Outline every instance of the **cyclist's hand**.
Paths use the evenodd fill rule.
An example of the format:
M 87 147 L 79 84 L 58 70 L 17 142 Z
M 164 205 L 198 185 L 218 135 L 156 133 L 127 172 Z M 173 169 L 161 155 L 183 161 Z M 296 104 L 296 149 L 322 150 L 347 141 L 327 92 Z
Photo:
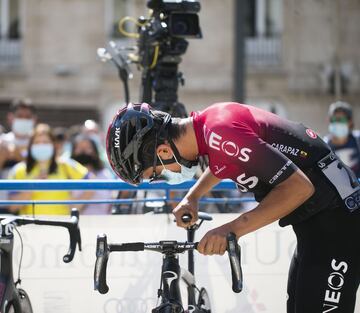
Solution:
M 228 223 L 207 232 L 200 242 L 199 242 L 197 250 L 201 253 L 205 255 L 210 255 L 217 254 L 222 255 L 226 252 L 227 244 L 227 234 L 233 231 L 231 225 Z
M 198 218 L 198 201 L 199 200 L 195 199 L 184 198 L 172 211 L 175 216 L 176 220 L 177 226 L 186 228 L 196 223 L 196 222 Z M 190 222 L 188 223 L 183 223 L 182 219 L 181 219 L 183 215 L 188 214 L 192 217 Z

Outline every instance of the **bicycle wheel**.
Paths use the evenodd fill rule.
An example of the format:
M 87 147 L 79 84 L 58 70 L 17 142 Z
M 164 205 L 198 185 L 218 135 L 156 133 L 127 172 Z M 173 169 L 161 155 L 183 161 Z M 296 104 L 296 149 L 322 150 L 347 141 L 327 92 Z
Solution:
M 205 288 L 201 288 L 198 299 L 197 304 L 198 308 L 202 311 L 201 312 L 207 313 L 211 313 L 211 310 L 210 299 L 207 292 Z
M 6 313 L 33 313 L 32 307 L 31 304 L 29 297 L 25 291 L 25 290 L 22 289 L 20 288 L 16 290 L 18 290 L 19 298 L 19 303 L 20 307 L 17 307 L 15 303 L 13 302 L 8 305 L 6 311 Z

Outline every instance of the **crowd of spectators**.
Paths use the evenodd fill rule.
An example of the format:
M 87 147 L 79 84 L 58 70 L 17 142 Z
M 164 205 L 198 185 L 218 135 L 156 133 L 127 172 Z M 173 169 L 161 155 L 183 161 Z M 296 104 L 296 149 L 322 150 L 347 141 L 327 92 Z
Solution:
M 26 98 L 13 100 L 7 118 L 7 123 L 10 131 L 5 133 L 3 126 L 0 135 L 0 179 L 115 179 L 113 172 L 109 168 L 106 156 L 102 131 L 97 123 L 92 120 L 87 120 L 81 125 L 77 125 L 69 128 L 61 127 L 52 128 L 47 124 L 38 122 L 36 109 L 30 100 Z M 75 200 L 105 200 L 112 199 L 118 196 L 116 192 L 105 190 L 84 191 L 80 190 L 69 191 L 63 190 L 35 191 L 0 191 L 0 200 L 48 200 L 52 201 Z M 22 205 L 0 206 L 1 213 L 46 215 L 53 214 L 58 215 L 69 214 L 71 206 L 64 204 L 42 205 Z M 75 204 L 82 214 L 110 214 L 112 210 L 112 204 Z
M 5 132 L 5 127 L 0 125 L 0 179 L 116 179 L 108 163 L 104 146 L 105 138 L 99 124 L 92 120 L 87 120 L 80 124 L 69 128 L 61 127 L 50 128 L 51 126 L 38 121 L 36 109 L 29 98 L 14 99 L 7 116 L 7 125 L 11 131 Z M 338 101 L 330 104 L 328 116 L 328 133 L 324 138 L 345 164 L 352 168 L 359 178 L 360 176 L 360 132 L 354 129 L 353 112 L 351 105 L 345 102 Z M 86 191 L 79 190 L 69 191 L 0 191 L 0 200 L 110 200 L 116 198 L 123 198 L 130 199 L 136 196 L 135 192 L 102 190 Z M 69 214 L 70 209 L 69 205 L 62 204 L 44 205 L 32 205 L 22 205 L 0 206 L 0 213 L 25 214 Z M 134 204 L 122 204 L 100 203 L 92 204 L 76 204 L 82 214 L 93 214 L 130 213 L 130 207 L 134 206 L 133 211 L 139 212 L 139 208 Z

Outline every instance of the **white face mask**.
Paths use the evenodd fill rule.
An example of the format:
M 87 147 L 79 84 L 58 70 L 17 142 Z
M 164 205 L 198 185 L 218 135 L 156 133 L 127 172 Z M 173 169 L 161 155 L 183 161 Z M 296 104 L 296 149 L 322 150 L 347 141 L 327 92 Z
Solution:
M 50 160 L 54 153 L 54 149 L 53 145 L 49 143 L 44 143 L 46 144 L 33 144 L 31 148 L 31 154 L 33 158 L 37 161 L 46 161 Z
M 333 122 L 329 124 L 329 131 L 334 137 L 339 138 L 344 138 L 348 136 L 349 134 L 349 129 L 348 124 L 339 122 Z
M 16 118 L 15 118 L 12 123 L 12 131 L 16 134 L 22 136 L 26 136 L 30 137 L 32 134 L 34 126 L 34 122 L 32 119 Z
M 176 161 L 176 163 L 180 165 L 181 169 L 179 173 L 177 172 L 173 172 L 165 168 L 165 166 L 162 161 L 159 155 L 158 154 L 159 159 L 162 164 L 164 168 L 161 173 L 161 176 L 165 179 L 167 183 L 173 185 L 180 184 L 186 181 L 193 179 L 197 171 L 198 167 L 197 165 L 193 166 L 190 168 L 180 164 L 179 163 L 174 155 L 174 157 Z

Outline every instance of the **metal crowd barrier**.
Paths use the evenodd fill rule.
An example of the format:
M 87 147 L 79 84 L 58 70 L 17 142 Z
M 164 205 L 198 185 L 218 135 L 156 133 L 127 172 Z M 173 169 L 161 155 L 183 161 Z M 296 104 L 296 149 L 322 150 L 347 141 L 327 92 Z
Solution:
M 31 204 L 35 205 L 56 204 L 98 204 L 102 203 L 127 204 L 137 202 L 151 202 L 155 201 L 178 202 L 182 198 L 170 196 L 172 191 L 180 191 L 187 190 L 193 186 L 196 180 L 191 180 L 178 185 L 170 185 L 166 183 L 152 183 L 144 182 L 138 186 L 134 186 L 118 180 L 0 180 L 0 190 L 14 191 L 37 190 L 41 190 L 45 191 L 50 190 L 105 190 L 128 191 L 137 191 L 142 190 L 147 191 L 160 190 L 165 191 L 165 196 L 161 197 L 137 199 L 114 199 L 92 200 L 64 200 L 60 201 L 40 200 L 23 200 L 19 201 L 13 200 L 0 200 L 0 206 L 13 205 L 22 205 Z M 217 198 L 205 197 L 200 200 L 200 203 L 228 203 L 230 204 L 244 202 L 251 202 L 255 199 L 251 197 L 240 197 L 240 192 L 238 197 L 225 197 Z M 237 187 L 234 182 L 230 180 L 223 180 L 211 190 L 233 190 Z

